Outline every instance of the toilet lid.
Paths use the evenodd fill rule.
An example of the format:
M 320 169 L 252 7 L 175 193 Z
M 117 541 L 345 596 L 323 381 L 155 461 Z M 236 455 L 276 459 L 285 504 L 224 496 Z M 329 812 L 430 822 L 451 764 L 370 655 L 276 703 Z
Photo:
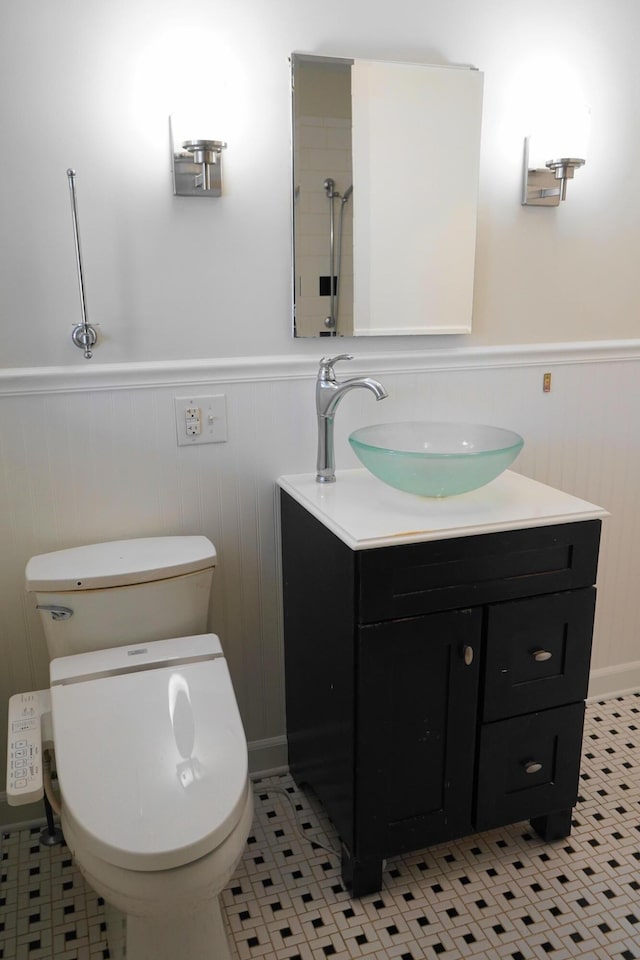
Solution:
M 247 782 L 247 753 L 246 742 L 227 666 L 217 636 L 207 634 L 55 659 L 51 665 L 52 716 L 57 770 L 65 807 L 77 825 L 83 843 L 100 858 L 129 870 L 163 870 L 183 865 L 209 853 L 229 835 L 241 816 Z
M 216 565 L 216 549 L 205 536 L 169 536 L 113 541 L 76 547 L 35 556 L 28 561 L 25 573 L 27 591 L 54 592 L 96 589 L 150 582 L 196 572 Z

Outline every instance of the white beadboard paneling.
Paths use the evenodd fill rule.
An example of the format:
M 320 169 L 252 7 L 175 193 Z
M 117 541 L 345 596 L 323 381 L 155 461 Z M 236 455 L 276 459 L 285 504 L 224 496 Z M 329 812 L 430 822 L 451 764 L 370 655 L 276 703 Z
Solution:
M 11 371 L 0 377 L 0 587 L 3 599 L 0 609 L 0 689 L 4 703 L 12 693 L 47 684 L 46 651 L 33 599 L 24 593 L 24 567 L 30 555 L 82 543 L 131 536 L 202 532 L 215 542 L 220 557 L 214 579 L 211 626 L 223 640 L 249 741 L 279 743 L 285 729 L 278 552 L 274 483 L 278 475 L 314 470 L 316 443 L 314 386 L 317 358 L 271 358 L 261 362 L 247 359 L 74 370 Z M 366 390 L 347 395 L 336 416 L 336 458 L 339 468 L 358 465 L 347 443 L 348 432 L 365 423 L 416 418 L 479 421 L 512 427 L 526 437 L 516 470 L 607 508 L 612 516 L 604 522 L 593 665 L 599 674 L 598 690 L 618 681 L 619 665 L 638 663 L 640 642 L 640 518 L 636 492 L 640 473 L 640 343 L 443 353 L 361 357 L 349 367 L 381 377 L 391 396 L 378 404 Z M 177 447 L 173 398 L 197 386 L 199 392 L 227 395 L 228 443 Z M 552 393 L 542 394 L 542 375 L 547 368 L 553 371 Z M 4 746 L 6 719 L 1 716 L 0 735 Z

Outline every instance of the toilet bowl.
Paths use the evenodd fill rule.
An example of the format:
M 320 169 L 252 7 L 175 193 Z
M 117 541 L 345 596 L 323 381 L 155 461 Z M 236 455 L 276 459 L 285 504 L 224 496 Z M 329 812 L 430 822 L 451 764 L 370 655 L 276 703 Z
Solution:
M 204 633 L 215 554 L 214 546 L 202 536 L 123 541 L 81 547 L 33 558 L 27 566 L 27 588 L 36 594 L 50 654 L 50 699 L 55 763 L 61 795 L 61 825 L 71 853 L 90 886 L 110 904 L 126 916 L 126 960 L 169 960 L 181 955 L 193 960 L 227 960 L 231 957 L 218 896 L 235 871 L 251 828 L 254 804 L 248 774 L 247 745 L 225 657 L 217 635 Z
M 248 784 L 240 820 L 228 837 L 212 852 L 189 864 L 163 871 L 142 871 L 126 870 L 99 859 L 78 844 L 73 822 L 63 808 L 61 821 L 66 841 L 83 875 L 90 886 L 110 904 L 126 916 L 126 957 L 141 960 L 187 957 L 191 960 L 230 960 L 231 955 L 219 899 L 219 895 L 232 877 L 246 845 L 253 818 L 253 794 Z

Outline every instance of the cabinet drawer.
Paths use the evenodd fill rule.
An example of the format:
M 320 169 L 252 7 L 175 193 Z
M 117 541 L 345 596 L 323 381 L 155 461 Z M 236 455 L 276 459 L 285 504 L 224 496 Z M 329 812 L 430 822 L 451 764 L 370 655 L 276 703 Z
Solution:
M 570 808 L 576 803 L 585 704 L 578 703 L 556 709 L 483 725 L 480 732 L 475 827 L 479 830 L 532 818 Z
M 483 714 L 484 721 L 492 721 L 583 700 L 587 692 L 596 592 L 595 587 L 494 605 L 488 608 Z
M 601 520 L 582 522 L 435 541 L 357 552 L 358 622 L 368 623 L 414 616 L 434 612 L 590 586 L 595 582 Z

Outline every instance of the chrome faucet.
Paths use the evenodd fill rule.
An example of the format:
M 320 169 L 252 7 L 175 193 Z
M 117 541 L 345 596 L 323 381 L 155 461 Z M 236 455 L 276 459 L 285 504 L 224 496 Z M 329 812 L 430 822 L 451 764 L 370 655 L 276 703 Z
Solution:
M 346 354 L 334 357 L 321 359 L 316 384 L 316 407 L 318 426 L 317 483 L 335 483 L 335 468 L 333 430 L 335 413 L 338 405 L 345 394 L 352 389 L 363 387 L 373 392 L 377 400 L 381 400 L 389 396 L 383 386 L 375 379 L 368 377 L 354 377 L 338 382 L 333 367 L 336 362 L 343 360 L 352 360 L 353 356 Z

